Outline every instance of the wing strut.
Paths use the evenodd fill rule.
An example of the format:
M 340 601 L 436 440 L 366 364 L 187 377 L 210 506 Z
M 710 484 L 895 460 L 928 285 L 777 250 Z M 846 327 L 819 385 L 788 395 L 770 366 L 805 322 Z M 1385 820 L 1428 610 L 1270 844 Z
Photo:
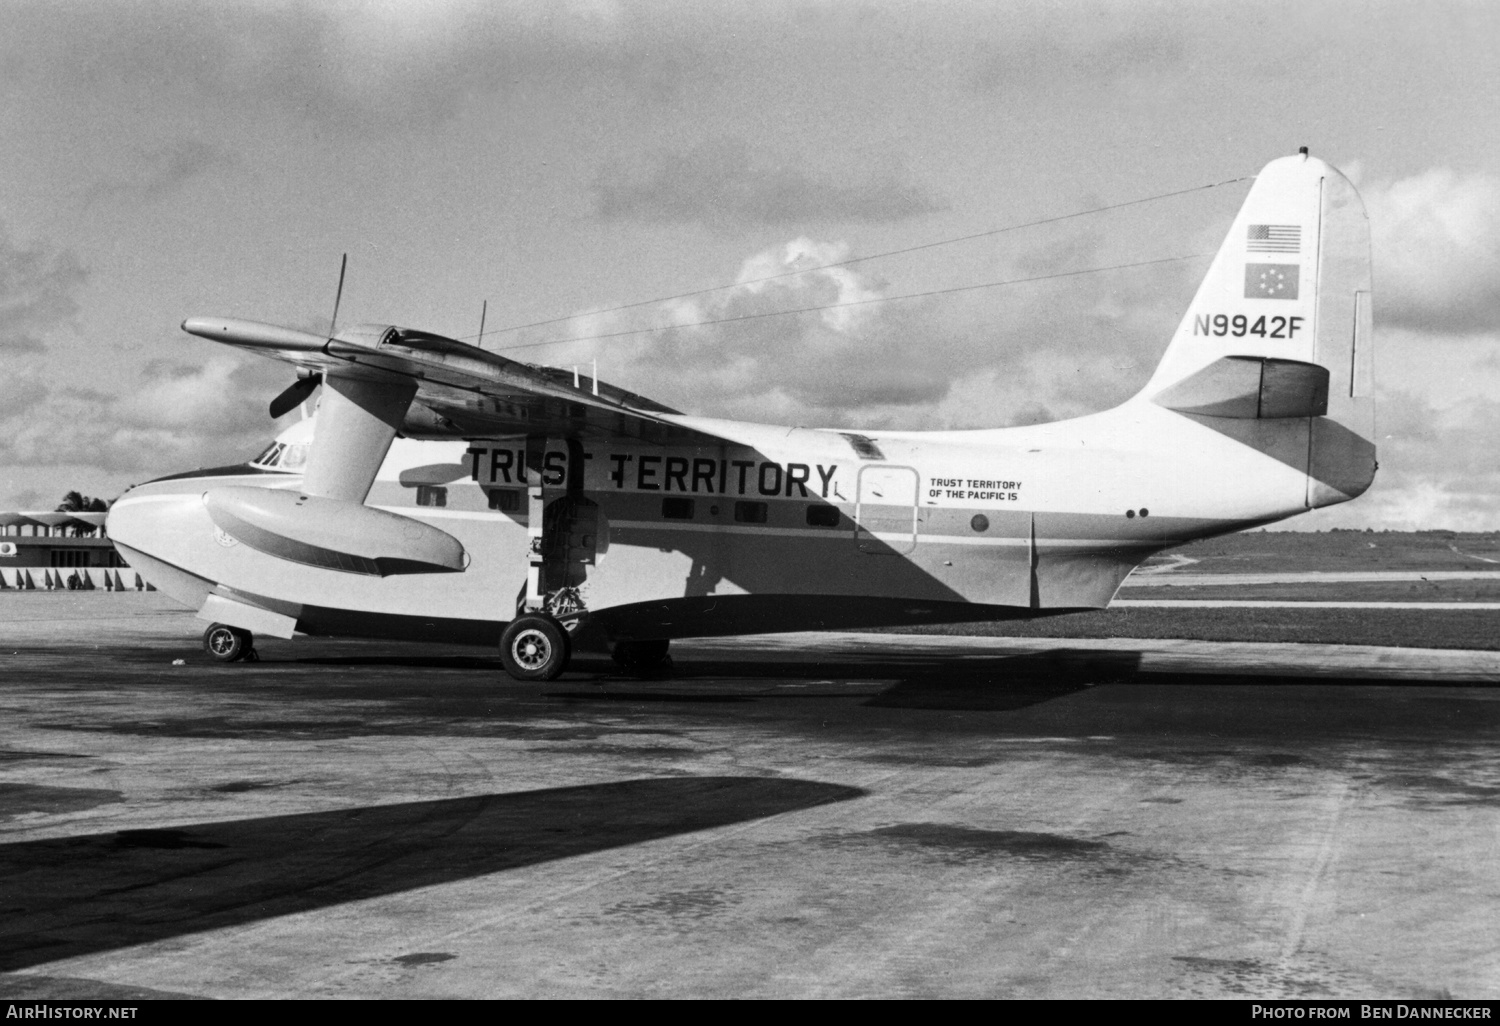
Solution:
M 323 398 L 303 483 L 303 493 L 313 496 L 364 503 L 381 465 L 418 389 L 415 381 L 400 380 L 381 382 L 325 374 Z

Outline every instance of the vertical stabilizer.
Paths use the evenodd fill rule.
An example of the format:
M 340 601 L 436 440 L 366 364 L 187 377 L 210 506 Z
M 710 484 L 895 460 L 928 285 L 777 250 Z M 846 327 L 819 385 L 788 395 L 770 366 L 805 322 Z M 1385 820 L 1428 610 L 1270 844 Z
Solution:
M 1356 189 L 1338 170 L 1304 153 L 1271 162 L 1259 175 L 1150 382 L 1137 398 L 1183 413 L 1307 473 L 1306 506 L 1317 507 L 1353 499 L 1371 484 L 1375 469 L 1370 239 L 1367 215 Z

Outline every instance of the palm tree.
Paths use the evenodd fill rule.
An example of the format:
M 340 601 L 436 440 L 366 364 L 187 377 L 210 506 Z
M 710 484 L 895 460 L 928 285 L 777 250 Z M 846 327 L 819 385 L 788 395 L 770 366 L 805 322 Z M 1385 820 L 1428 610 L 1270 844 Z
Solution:
M 91 498 L 75 490 L 67 492 L 61 502 L 55 509 L 60 512 L 106 512 L 110 505 L 100 498 Z M 96 529 L 90 525 L 88 529 L 90 533 L 94 533 Z M 75 527 L 75 534 L 80 528 Z

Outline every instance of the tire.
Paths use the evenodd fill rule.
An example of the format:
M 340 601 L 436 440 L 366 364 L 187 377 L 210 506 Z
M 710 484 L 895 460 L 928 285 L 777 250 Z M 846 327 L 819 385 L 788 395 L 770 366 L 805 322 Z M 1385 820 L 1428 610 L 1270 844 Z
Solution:
M 212 623 L 203 634 L 203 648 L 214 660 L 222 662 L 235 662 L 250 657 L 253 652 L 253 635 L 250 631 L 219 623 Z
M 515 679 L 525 681 L 550 681 L 555 679 L 565 670 L 571 655 L 571 645 L 567 633 L 556 620 L 549 616 L 537 614 L 525 614 L 514 619 L 503 633 L 500 645 L 500 656 L 507 673 Z
M 631 672 L 646 672 L 660 667 L 668 659 L 669 640 L 663 639 L 622 641 L 615 644 L 612 651 L 612 657 L 617 664 Z

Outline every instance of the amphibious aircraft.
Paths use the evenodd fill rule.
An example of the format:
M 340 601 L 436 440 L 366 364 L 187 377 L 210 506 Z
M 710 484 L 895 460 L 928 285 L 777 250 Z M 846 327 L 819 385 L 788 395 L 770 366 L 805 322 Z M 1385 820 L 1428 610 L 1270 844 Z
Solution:
M 792 428 L 687 415 L 593 378 L 527 364 L 431 332 L 371 324 L 322 335 L 227 318 L 190 317 L 185 332 L 291 364 L 299 377 L 270 406 L 279 417 L 323 386 L 317 416 L 295 425 L 250 464 L 181 474 L 130 489 L 111 508 L 107 531 L 133 568 L 209 622 L 204 647 L 222 661 L 253 657 L 253 636 L 342 635 L 498 644 L 504 666 L 516 679 L 551 680 L 565 669 L 575 645 L 611 646 L 618 661 L 637 670 L 661 662 L 673 637 L 1030 617 L 1107 606 L 1124 578 L 1151 554 L 1189 540 L 1245 529 L 1355 498 L 1375 474 L 1369 229 L 1361 198 L 1343 174 L 1303 151 L 1268 164 L 1258 176 L 1151 379 L 1120 407 L 1067 421 L 1001 429 L 925 432 Z

